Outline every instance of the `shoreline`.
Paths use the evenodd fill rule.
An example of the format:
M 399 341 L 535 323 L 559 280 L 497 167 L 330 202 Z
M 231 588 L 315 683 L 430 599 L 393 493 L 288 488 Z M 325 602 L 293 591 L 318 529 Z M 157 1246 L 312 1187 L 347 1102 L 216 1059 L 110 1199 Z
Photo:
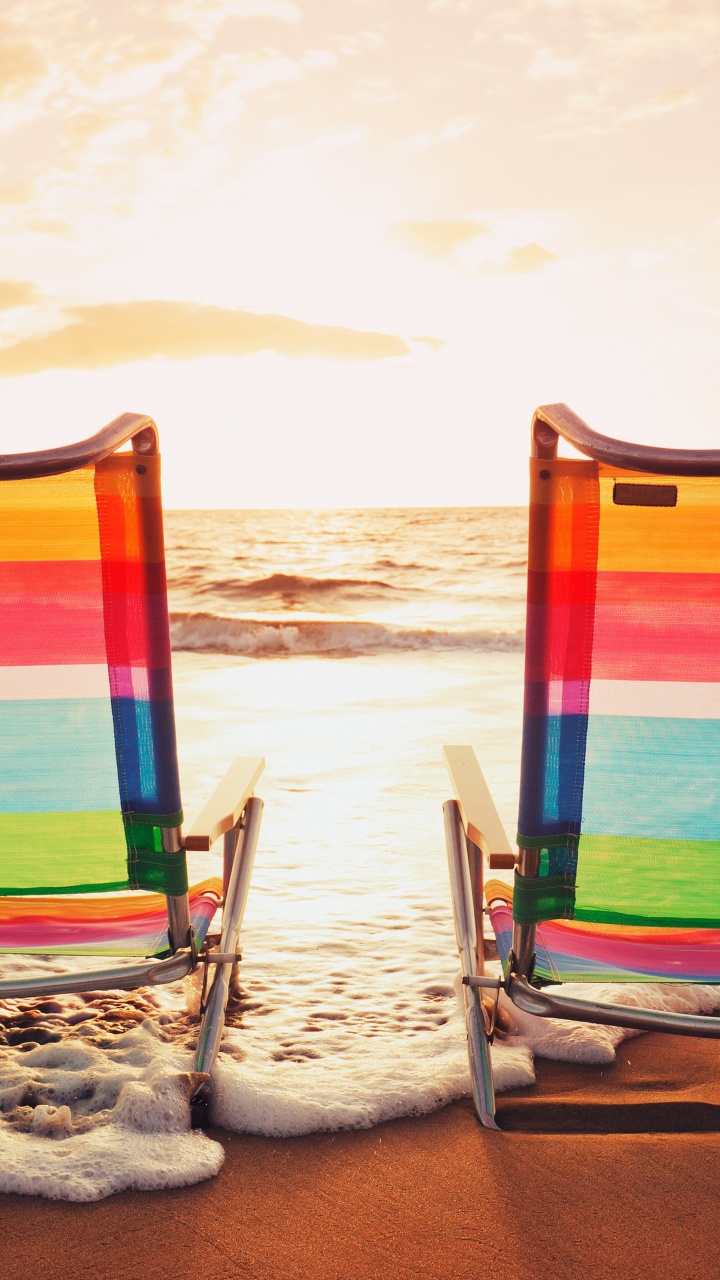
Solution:
M 498 1115 L 505 1134 L 482 1131 L 467 1099 L 427 1116 L 390 1121 L 370 1130 L 318 1133 L 288 1140 L 209 1131 L 225 1147 L 226 1161 L 216 1179 L 170 1192 L 125 1192 L 98 1202 L 81 1204 L 10 1195 L 0 1197 L 4 1280 L 23 1280 L 40 1273 L 48 1280 L 63 1280 L 71 1272 L 88 1280 L 157 1280 L 206 1274 L 217 1280 L 479 1280 L 599 1280 L 671 1274 L 675 1280 L 699 1280 L 720 1271 L 720 1243 L 717 1238 L 717 1167 L 720 1156 L 720 1075 L 717 1046 L 711 1041 L 651 1034 L 621 1043 L 616 1063 L 602 1067 L 537 1061 L 538 1085 L 498 1096 Z

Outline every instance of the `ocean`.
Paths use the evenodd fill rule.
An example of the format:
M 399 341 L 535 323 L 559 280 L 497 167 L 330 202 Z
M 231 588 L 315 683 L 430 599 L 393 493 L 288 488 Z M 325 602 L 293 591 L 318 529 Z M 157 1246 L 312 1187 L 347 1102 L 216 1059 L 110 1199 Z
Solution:
M 265 807 L 242 939 L 243 958 L 216 1072 L 212 1121 L 223 1128 L 276 1136 L 374 1125 L 395 1116 L 424 1114 L 469 1091 L 441 808 L 451 792 L 440 755 L 443 742 L 471 743 L 478 753 L 509 835 L 514 836 L 519 773 L 526 561 L 525 509 L 450 509 L 168 512 L 165 520 L 180 766 L 186 816 L 191 821 L 234 755 L 264 755 L 268 764 L 257 790 Z M 188 1125 L 199 986 L 191 980 L 182 988 L 41 1002 L 5 1002 L 0 1047 L 0 1189 L 86 1201 L 126 1188 L 180 1186 L 218 1172 L 222 1146 Z M 532 1084 L 534 1055 L 610 1063 L 623 1033 L 612 1028 L 550 1023 L 515 1013 L 515 1033 L 493 1047 L 497 1089 Z M 220 843 L 210 855 L 190 855 L 191 879 L 219 873 Z M 65 961 L 2 958 L 0 970 L 63 969 Z M 717 999 L 676 992 L 675 1000 Z

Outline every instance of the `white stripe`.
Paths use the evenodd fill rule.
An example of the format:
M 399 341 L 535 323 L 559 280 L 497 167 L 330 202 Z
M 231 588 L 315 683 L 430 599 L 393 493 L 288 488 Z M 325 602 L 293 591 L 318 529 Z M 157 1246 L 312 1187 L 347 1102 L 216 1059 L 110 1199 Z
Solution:
M 592 679 L 590 685 L 589 714 L 621 716 L 684 718 L 693 719 L 720 719 L 720 683 L 699 682 L 622 681 Z
M 108 669 L 104 664 L 69 664 L 60 665 L 0 666 L 0 700 L 18 700 L 110 697 Z

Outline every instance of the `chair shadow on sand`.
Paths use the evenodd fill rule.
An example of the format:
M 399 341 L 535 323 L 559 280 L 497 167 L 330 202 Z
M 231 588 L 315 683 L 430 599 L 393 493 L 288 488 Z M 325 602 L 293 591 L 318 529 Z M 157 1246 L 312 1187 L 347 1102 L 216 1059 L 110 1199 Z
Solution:
M 654 1033 L 620 1043 L 615 1063 L 603 1065 L 536 1061 L 537 1086 L 497 1096 L 497 1113 L 500 1126 L 505 1132 L 541 1135 L 635 1135 L 720 1133 L 720 1088 L 717 1077 L 717 1047 L 712 1040 L 693 1040 Z

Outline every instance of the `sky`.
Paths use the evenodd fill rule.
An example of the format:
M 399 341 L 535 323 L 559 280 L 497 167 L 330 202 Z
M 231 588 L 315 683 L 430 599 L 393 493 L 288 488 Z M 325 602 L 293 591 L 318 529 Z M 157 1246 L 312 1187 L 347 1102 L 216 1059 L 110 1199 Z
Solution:
M 0 447 L 7 453 L 81 439 L 127 409 L 152 414 L 161 430 L 166 505 L 173 507 L 298 507 L 523 503 L 526 499 L 528 427 L 536 405 L 561 400 L 605 434 L 654 443 L 720 447 L 720 181 L 716 149 L 720 116 L 720 5 L 717 0 L 295 0 L 34 0 L 0 4 Z

